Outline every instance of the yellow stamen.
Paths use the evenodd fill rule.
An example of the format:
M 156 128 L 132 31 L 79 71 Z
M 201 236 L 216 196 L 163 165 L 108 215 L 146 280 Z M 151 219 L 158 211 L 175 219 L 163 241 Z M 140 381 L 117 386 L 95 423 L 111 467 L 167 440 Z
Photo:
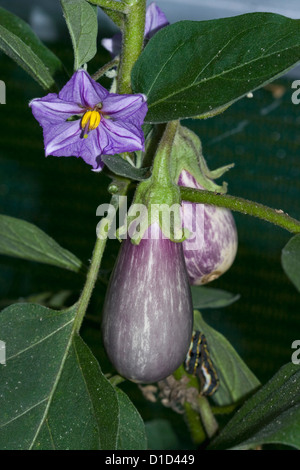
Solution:
M 86 111 L 82 118 L 81 122 L 81 126 L 84 131 L 83 137 L 86 138 L 88 137 L 88 132 L 97 128 L 99 125 L 101 118 L 101 116 L 99 112 L 94 110 L 90 110 Z
M 82 129 L 84 129 L 88 123 L 91 115 L 92 113 L 91 111 L 87 111 L 83 116 L 81 121 L 81 125 Z
M 93 130 L 97 128 L 100 122 L 101 118 L 99 112 L 94 110 L 94 111 L 91 112 L 90 120 L 89 125 L 89 130 Z

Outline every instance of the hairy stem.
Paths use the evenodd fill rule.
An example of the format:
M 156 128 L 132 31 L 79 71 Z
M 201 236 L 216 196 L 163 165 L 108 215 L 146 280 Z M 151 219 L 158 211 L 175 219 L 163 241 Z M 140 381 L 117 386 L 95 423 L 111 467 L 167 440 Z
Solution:
M 132 92 L 131 87 L 131 71 L 143 48 L 144 34 L 145 22 L 146 0 L 133 0 L 127 3 L 128 11 L 124 19 L 123 36 L 122 51 L 120 61 L 117 92 L 123 94 L 128 94 Z
M 281 227 L 293 233 L 300 233 L 300 222 L 282 211 L 265 206 L 256 202 L 233 196 L 215 193 L 210 191 L 200 190 L 180 186 L 180 191 L 182 200 L 198 203 L 203 203 L 226 208 L 262 219 Z
M 113 10 L 102 7 L 102 9 L 107 16 L 114 22 L 116 26 L 120 28 L 121 30 L 123 29 L 124 19 L 124 14 Z

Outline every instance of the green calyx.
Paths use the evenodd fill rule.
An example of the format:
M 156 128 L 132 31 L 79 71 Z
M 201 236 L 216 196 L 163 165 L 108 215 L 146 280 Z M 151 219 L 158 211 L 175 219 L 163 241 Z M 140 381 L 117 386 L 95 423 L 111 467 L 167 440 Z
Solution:
M 202 147 L 200 139 L 194 132 L 187 128 L 179 125 L 174 140 L 171 159 L 172 163 L 171 170 L 173 181 L 177 183 L 180 175 L 183 170 L 187 170 L 204 189 L 220 193 L 227 193 L 227 183 L 224 182 L 221 186 L 215 183 L 214 179 L 220 178 L 224 173 L 234 166 L 234 164 L 230 164 L 211 171 L 208 168 L 202 153 Z
M 179 125 L 177 121 L 172 121 L 167 124 L 162 138 L 159 144 L 154 160 L 151 177 L 141 182 L 138 186 L 135 194 L 133 203 L 129 209 L 126 223 L 116 232 L 119 239 L 128 231 L 132 243 L 139 244 L 149 226 L 155 224 L 159 226 L 164 236 L 175 242 L 182 242 L 190 235 L 187 229 L 182 228 L 181 217 L 181 205 L 180 189 L 173 181 L 171 174 L 171 162 L 172 150 L 175 136 Z

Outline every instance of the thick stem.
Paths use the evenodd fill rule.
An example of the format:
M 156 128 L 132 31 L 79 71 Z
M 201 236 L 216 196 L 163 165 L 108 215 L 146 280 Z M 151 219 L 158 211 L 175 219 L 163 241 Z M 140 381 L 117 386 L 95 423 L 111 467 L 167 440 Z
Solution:
M 250 215 L 267 221 L 281 227 L 293 233 L 300 233 L 300 221 L 293 218 L 281 210 L 274 209 L 252 201 L 241 198 L 228 195 L 219 194 L 209 191 L 193 189 L 180 186 L 180 191 L 182 200 L 197 203 L 201 203 L 228 208 L 228 209 Z
M 78 308 L 75 321 L 75 329 L 79 332 L 85 314 L 94 288 L 96 283 L 101 262 L 107 240 L 107 236 L 115 217 L 115 214 L 119 206 L 119 196 L 126 194 L 130 183 L 129 179 L 124 181 L 123 185 L 119 193 L 112 196 L 110 203 L 115 209 L 115 211 L 109 211 L 107 216 L 101 220 L 100 227 L 94 249 L 90 267 L 83 290 L 78 303 Z
M 145 20 L 146 4 L 146 0 L 128 0 L 127 6 L 128 11 L 124 19 L 123 40 L 121 57 L 118 78 L 118 85 L 117 92 L 123 94 L 129 94 L 132 92 L 131 87 L 131 72 L 134 65 L 142 51 L 144 38 Z

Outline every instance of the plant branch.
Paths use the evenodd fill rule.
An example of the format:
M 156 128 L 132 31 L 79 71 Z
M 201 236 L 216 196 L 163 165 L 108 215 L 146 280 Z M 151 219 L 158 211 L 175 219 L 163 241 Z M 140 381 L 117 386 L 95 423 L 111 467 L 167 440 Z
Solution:
M 128 10 L 128 5 L 124 4 L 123 2 L 119 2 L 115 0 L 88 0 L 89 2 L 90 3 L 116 12 L 127 14 Z
M 119 12 L 115 11 L 102 7 L 102 9 L 107 16 L 113 21 L 118 28 L 122 30 L 123 29 L 124 19 L 124 14 Z
M 184 187 L 180 186 L 180 191 L 182 200 L 197 203 L 202 203 L 226 208 L 262 219 L 281 227 L 292 233 L 300 233 L 300 222 L 282 211 L 265 206 L 256 202 L 229 195 L 219 194 L 214 192 Z
M 119 62 L 119 58 L 117 57 L 116 57 L 96 71 L 91 77 L 92 79 L 96 81 L 97 80 L 107 72 L 113 68 L 113 67 L 117 66 Z
M 202 423 L 208 437 L 209 438 L 213 437 L 217 431 L 218 429 L 218 424 L 214 416 L 209 403 L 206 397 L 200 395 L 198 399 L 198 408 Z

